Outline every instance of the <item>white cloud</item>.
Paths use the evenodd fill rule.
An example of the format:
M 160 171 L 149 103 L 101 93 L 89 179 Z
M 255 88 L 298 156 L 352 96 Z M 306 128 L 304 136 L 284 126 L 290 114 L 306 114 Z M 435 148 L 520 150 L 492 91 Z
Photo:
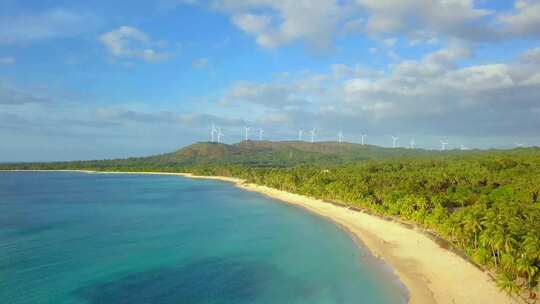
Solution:
M 535 0 L 517 0 L 513 11 L 492 11 L 477 7 L 477 0 L 351 0 L 347 1 L 331 0 L 320 0 L 314 5 L 313 1 L 299 0 L 210 0 L 206 1 L 194 1 L 192 5 L 205 5 L 229 15 L 233 24 L 246 33 L 253 36 L 260 47 L 273 48 L 299 41 L 320 48 L 331 48 L 333 40 L 342 35 L 363 34 L 381 41 L 389 48 L 397 41 L 387 36 L 402 35 L 413 45 L 420 43 L 431 43 L 446 39 L 455 39 L 471 42 L 492 42 L 501 39 L 509 39 L 526 35 L 538 35 L 540 31 L 540 3 Z
M 163 61 L 172 58 L 173 54 L 160 50 L 167 46 L 167 43 L 163 41 L 155 41 L 145 33 L 133 27 L 127 26 L 122 26 L 114 30 L 103 34 L 99 37 L 99 41 L 106 47 L 110 54 L 116 57 L 135 58 L 141 59 L 148 62 L 154 62 Z
M 507 63 L 480 64 L 462 67 L 459 63 L 472 56 L 470 48 L 457 44 L 428 54 L 419 60 L 402 61 L 379 71 L 371 71 L 354 66 L 339 64 L 331 65 L 329 74 L 302 73 L 268 83 L 236 83 L 226 94 L 227 99 L 243 103 L 245 113 L 257 113 L 261 115 L 252 115 L 253 119 L 273 117 L 289 124 L 300 122 L 331 129 L 339 125 L 357 133 L 366 128 L 386 134 L 400 130 L 404 132 L 421 132 L 435 135 L 446 134 L 464 136 L 477 136 L 484 135 L 497 136 L 501 133 L 510 134 L 533 134 L 540 124 L 534 111 L 540 107 L 540 62 L 530 60 L 536 59 L 537 50 L 529 50 L 518 59 Z
M 330 47 L 336 32 L 346 29 L 358 28 L 360 21 L 349 18 L 350 6 L 333 0 L 319 0 L 315 5 L 312 1 L 302 0 L 251 0 L 247 1 L 233 0 L 217 0 L 212 2 L 212 7 L 231 15 L 232 22 L 243 31 L 254 36 L 257 43 L 264 47 L 273 48 L 299 40 L 305 42 L 311 46 L 319 49 Z
M 102 23 L 101 19 L 91 14 L 77 12 L 60 8 L 45 11 L 40 13 L 15 15 L 13 16 L 2 16 L 0 19 L 0 44 L 11 44 L 28 43 L 41 40 L 76 36 L 99 27 Z
M 526 51 L 526 52 L 523 53 L 521 57 L 523 61 L 528 62 L 537 63 L 535 64 L 540 64 L 540 47 L 536 48 L 534 48 Z
M 367 26 L 368 33 L 375 35 L 389 33 L 404 33 L 410 38 L 431 38 L 440 35 L 468 40 L 480 40 L 493 39 L 494 33 L 482 19 L 493 12 L 476 8 L 474 0 L 448 0 L 444 1 L 438 0 L 389 0 L 385 1 L 373 0 L 356 0 L 357 4 L 368 12 L 369 16 Z
M 17 63 L 15 58 L 10 56 L 5 56 L 7 57 L 0 57 L 0 65 L 9 65 Z
M 516 0 L 514 8 L 514 12 L 501 14 L 498 19 L 506 26 L 504 32 L 511 35 L 532 36 L 540 37 L 540 2 L 535 0 Z

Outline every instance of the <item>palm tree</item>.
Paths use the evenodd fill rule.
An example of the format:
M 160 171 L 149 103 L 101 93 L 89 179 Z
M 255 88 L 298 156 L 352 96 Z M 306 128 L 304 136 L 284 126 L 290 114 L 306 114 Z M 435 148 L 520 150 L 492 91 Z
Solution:
M 465 218 L 464 219 L 464 230 L 469 234 L 473 236 L 473 248 L 475 249 L 477 248 L 478 240 L 478 233 L 481 231 L 482 227 L 481 222 L 480 224 L 480 219 L 475 216 L 475 214 L 467 214 Z
M 532 230 L 527 233 L 523 239 L 522 246 L 521 246 L 525 251 L 526 254 L 533 258 L 539 258 L 540 256 L 540 240 L 539 235 L 535 234 Z
M 516 267 L 517 270 L 522 276 L 527 277 L 528 285 L 529 288 L 531 288 L 535 275 L 538 273 L 539 269 L 535 264 L 534 266 L 534 261 L 526 256 L 527 255 L 523 255 L 522 257 L 517 260 Z
M 511 272 L 515 272 L 517 261 L 516 257 L 514 255 L 507 253 L 503 253 L 500 260 L 501 262 L 501 267 L 502 267 L 504 271 Z
M 498 229 L 494 234 L 493 236 L 492 245 L 497 254 L 496 253 L 495 259 L 500 261 L 501 252 L 505 245 L 505 242 L 506 238 L 502 230 Z
M 497 276 L 496 283 L 499 288 L 504 291 L 509 295 L 516 293 L 518 293 L 520 290 L 516 282 L 516 278 L 512 274 L 505 272 L 498 274 Z

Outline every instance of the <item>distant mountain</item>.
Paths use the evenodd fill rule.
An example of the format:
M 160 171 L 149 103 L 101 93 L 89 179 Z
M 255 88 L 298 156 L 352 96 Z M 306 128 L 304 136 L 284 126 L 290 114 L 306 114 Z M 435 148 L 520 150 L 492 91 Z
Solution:
M 351 143 L 321 142 L 312 143 L 303 141 L 252 141 L 248 140 L 231 145 L 227 144 L 207 142 L 200 142 L 182 148 L 174 152 L 153 156 L 122 159 L 48 163 L 6 164 L 0 165 L 0 169 L 4 168 L 39 169 L 86 168 L 103 169 L 134 169 L 149 168 L 174 169 L 185 167 L 212 165 L 242 165 L 260 167 L 286 167 L 300 165 L 315 165 L 324 166 L 337 165 L 366 160 L 381 160 L 386 159 L 458 157 L 480 155 L 488 153 L 527 153 L 531 150 L 538 154 L 538 148 L 532 148 L 508 150 L 471 150 L 467 151 L 451 150 L 445 152 L 419 149 L 395 148 L 389 148 Z

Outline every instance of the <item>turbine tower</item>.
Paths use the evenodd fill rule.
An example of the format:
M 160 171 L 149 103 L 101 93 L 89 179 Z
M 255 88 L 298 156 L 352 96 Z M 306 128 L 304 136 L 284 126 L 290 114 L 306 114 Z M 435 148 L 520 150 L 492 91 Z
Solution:
M 367 134 L 362 134 L 361 137 L 361 144 L 364 145 L 364 138 L 367 138 Z
M 315 138 L 315 134 L 316 132 L 314 128 L 310 131 L 311 135 L 311 143 L 314 143 Z
M 302 141 L 303 130 L 299 130 L 298 133 L 298 140 L 301 141 Z
M 341 143 L 343 142 L 343 133 L 341 130 L 338 134 L 338 142 Z
M 264 130 L 261 128 L 259 128 L 259 141 L 262 141 Z
M 448 143 L 444 141 L 441 140 L 440 143 L 441 141 L 441 151 L 445 151 L 446 147 L 447 144 L 448 146 Z
M 214 134 L 218 131 L 217 130 L 215 126 L 214 123 L 212 123 L 211 132 L 211 142 L 213 143 L 215 142 L 214 138 Z
M 221 128 L 218 128 L 217 131 L 217 143 L 221 143 L 221 139 L 224 135 L 221 130 Z
M 249 136 L 249 132 L 251 128 L 246 126 L 245 129 L 245 141 L 248 141 Z
M 397 144 L 399 139 L 399 137 L 396 137 L 392 136 L 393 144 L 393 148 L 397 148 Z
M 410 143 L 410 147 L 411 149 L 415 149 L 416 144 L 414 139 L 411 139 Z

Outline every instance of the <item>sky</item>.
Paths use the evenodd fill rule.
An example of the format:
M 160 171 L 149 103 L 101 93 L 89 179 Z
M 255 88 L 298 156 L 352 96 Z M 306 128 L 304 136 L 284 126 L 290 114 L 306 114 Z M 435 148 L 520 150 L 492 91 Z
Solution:
M 304 130 L 304 139 L 309 140 L 307 131 L 315 129 L 315 140 L 336 140 L 338 132 L 343 132 L 345 142 L 360 142 L 364 133 L 368 144 L 392 146 L 392 136 L 399 137 L 398 146 L 409 146 L 412 139 L 419 148 L 441 149 L 441 141 L 448 142 L 447 148 L 509 148 L 519 144 L 540 147 L 540 0 L 159 0 L 104 1 L 0 0 L 0 162 L 118 158 L 168 152 L 197 141 L 209 141 L 212 122 L 222 129 L 224 142 L 232 143 L 244 140 L 244 126 L 251 126 L 250 139 L 258 139 L 258 128 L 264 129 L 264 140 L 296 140 L 299 130 Z

